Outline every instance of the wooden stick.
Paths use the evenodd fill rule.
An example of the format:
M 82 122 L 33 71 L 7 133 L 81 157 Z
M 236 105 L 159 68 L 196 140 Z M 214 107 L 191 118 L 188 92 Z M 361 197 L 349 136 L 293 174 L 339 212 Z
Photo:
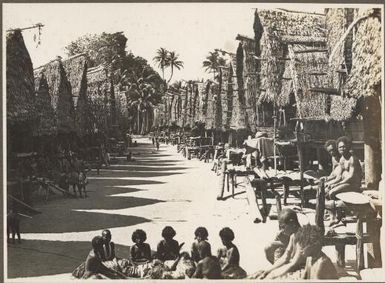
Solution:
M 24 202 L 9 194 L 8 193 L 8 197 L 9 197 L 13 200 L 25 207 L 35 212 L 40 214 L 42 212 L 38 210 L 37 210 L 34 208 L 25 203 Z

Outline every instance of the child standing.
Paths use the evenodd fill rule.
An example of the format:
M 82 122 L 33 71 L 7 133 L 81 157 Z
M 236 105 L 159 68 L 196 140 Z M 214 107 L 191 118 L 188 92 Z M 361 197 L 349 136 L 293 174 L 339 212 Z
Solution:
M 139 229 L 138 229 L 133 232 L 132 237 L 132 241 L 136 244 L 131 247 L 130 253 L 131 255 L 131 260 L 136 264 L 143 264 L 151 261 L 151 249 L 149 244 L 144 242 L 147 239 L 146 234 L 143 230 Z

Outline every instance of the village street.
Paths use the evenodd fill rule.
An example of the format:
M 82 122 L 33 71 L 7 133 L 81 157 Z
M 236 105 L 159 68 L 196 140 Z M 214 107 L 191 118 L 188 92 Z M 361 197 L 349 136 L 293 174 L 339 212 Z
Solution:
M 208 230 L 213 253 L 220 247 L 219 230 L 227 225 L 235 231 L 235 244 L 239 247 L 241 258 L 241 265 L 249 274 L 268 265 L 263 250 L 267 243 L 272 240 L 278 229 L 277 220 L 269 220 L 264 224 L 254 224 L 249 213 L 249 205 L 244 190 L 240 185 L 234 200 L 230 197 L 224 201 L 216 201 L 219 178 L 210 170 L 213 163 L 204 163 L 196 159 L 187 160 L 178 152 L 174 146 L 162 144 L 159 151 L 155 150 L 148 138 L 136 138 L 139 145 L 133 151 L 135 161 L 129 162 L 122 158 L 118 160 L 118 164 L 113 164 L 107 169 L 101 170 L 99 177 L 94 170 L 89 174 L 88 199 L 72 199 L 56 196 L 47 202 L 35 206 L 43 213 L 22 221 L 22 244 L 8 245 L 8 277 L 29 281 L 28 277 L 44 279 L 68 279 L 73 269 L 85 259 L 91 247 L 90 242 L 93 236 L 100 235 L 103 229 L 111 229 L 112 239 L 117 245 L 117 256 L 127 258 L 132 241 L 131 234 L 136 229 L 143 229 L 147 234 L 147 241 L 154 251 L 161 238 L 161 232 L 165 225 L 172 225 L 177 233 L 175 239 L 185 244 L 182 250 L 189 251 L 194 238 L 194 230 L 199 226 L 205 226 Z M 299 214 L 299 219 L 302 224 L 312 221 L 312 216 Z M 348 266 L 353 258 L 353 249 L 347 248 L 346 258 Z M 324 249 L 335 262 L 334 249 Z

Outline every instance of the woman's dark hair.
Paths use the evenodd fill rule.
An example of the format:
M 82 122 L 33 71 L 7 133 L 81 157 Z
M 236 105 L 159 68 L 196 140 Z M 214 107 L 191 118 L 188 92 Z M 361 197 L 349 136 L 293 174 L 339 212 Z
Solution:
M 350 138 L 346 136 L 341 136 L 343 137 L 338 138 L 336 143 L 338 148 L 339 143 L 342 142 L 345 144 L 348 150 L 351 149 L 352 142 Z
M 288 225 L 293 225 L 300 226 L 297 215 L 295 211 L 289 208 L 283 208 L 278 215 L 278 219 L 279 223 L 285 224 Z
M 324 147 L 325 149 L 331 145 L 332 145 L 335 150 L 337 148 L 337 144 L 335 140 L 327 140 L 324 145 Z
M 298 230 L 295 234 L 295 240 L 301 247 L 314 246 L 318 246 L 322 248 L 323 239 L 323 235 L 319 227 L 318 227 L 314 225 L 307 224 L 300 228 Z
M 104 242 L 103 243 L 103 238 L 100 236 L 95 236 L 92 240 L 91 244 L 93 249 L 96 249 L 102 247 Z
M 207 240 L 208 236 L 208 232 L 206 228 L 204 227 L 198 227 L 195 231 L 195 237 L 199 237 L 198 236 L 204 240 Z
M 142 229 L 138 229 L 134 231 L 132 235 L 132 241 L 134 242 L 137 240 L 135 239 L 140 239 L 144 242 L 147 238 L 145 231 L 141 230 Z
M 221 229 L 219 233 L 219 235 L 221 238 L 229 241 L 233 241 L 235 237 L 234 232 L 228 227 L 224 227 L 226 228 Z
M 166 226 L 162 231 L 162 236 L 163 238 L 167 238 L 171 239 L 172 238 L 176 235 L 176 231 L 170 226 Z

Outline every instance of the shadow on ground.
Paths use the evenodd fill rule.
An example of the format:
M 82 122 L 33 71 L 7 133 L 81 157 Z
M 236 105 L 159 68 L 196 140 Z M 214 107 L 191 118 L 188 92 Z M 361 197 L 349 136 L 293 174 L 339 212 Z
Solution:
M 85 260 L 91 248 L 91 243 L 82 241 L 71 241 L 67 242 L 63 241 L 24 240 L 23 240 L 21 244 L 8 245 L 8 278 L 42 276 L 66 273 L 70 273 L 80 264 Z M 129 250 L 129 246 L 115 245 L 117 257 L 128 258 Z

